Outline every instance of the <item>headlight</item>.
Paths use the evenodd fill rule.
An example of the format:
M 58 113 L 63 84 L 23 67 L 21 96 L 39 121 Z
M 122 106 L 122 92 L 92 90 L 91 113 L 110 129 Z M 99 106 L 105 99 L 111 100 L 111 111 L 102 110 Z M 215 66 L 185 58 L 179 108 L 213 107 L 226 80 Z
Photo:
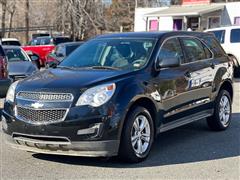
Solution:
M 115 83 L 111 83 L 113 84 L 106 84 L 94 87 L 87 90 L 81 95 L 76 104 L 76 106 L 89 105 L 94 107 L 98 107 L 104 104 L 108 101 L 110 100 L 110 99 L 113 95 L 115 91 L 116 87 Z
M 17 82 L 12 83 L 8 90 L 6 97 L 6 101 L 14 102 L 15 92 L 16 87 L 19 81 L 15 81 Z

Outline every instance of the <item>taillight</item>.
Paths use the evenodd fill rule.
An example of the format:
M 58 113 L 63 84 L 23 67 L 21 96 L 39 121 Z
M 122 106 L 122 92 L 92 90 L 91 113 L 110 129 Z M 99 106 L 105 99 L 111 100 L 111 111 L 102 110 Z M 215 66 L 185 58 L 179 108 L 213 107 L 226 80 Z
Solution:
M 0 78 L 7 78 L 8 76 L 7 66 L 7 62 L 5 58 L 6 57 L 0 56 Z

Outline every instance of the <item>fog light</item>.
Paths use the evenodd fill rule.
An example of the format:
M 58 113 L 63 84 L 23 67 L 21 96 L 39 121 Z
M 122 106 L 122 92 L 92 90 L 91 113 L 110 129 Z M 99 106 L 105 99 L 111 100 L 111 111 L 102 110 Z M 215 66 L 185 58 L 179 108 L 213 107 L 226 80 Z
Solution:
M 6 123 L 6 119 L 3 115 L 1 118 L 2 118 L 2 128 L 3 130 L 7 130 L 8 128 L 7 121 Z
M 97 123 L 90 127 L 85 129 L 81 129 L 77 131 L 77 135 L 91 135 L 98 136 L 102 130 L 103 126 L 103 123 Z

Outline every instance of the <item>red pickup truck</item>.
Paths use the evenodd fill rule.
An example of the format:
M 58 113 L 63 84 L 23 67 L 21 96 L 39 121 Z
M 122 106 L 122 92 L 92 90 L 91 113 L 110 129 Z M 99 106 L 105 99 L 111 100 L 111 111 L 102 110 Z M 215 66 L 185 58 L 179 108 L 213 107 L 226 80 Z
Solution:
M 45 37 L 39 37 L 35 38 L 30 41 L 29 45 L 21 47 L 26 51 L 30 51 L 35 54 L 37 54 L 40 58 L 40 64 L 41 66 L 45 66 L 46 58 L 48 54 L 52 52 L 56 45 L 57 45 L 61 43 L 67 42 L 71 42 L 70 38 L 68 37 L 58 36 L 60 37 L 52 37 L 49 36 Z

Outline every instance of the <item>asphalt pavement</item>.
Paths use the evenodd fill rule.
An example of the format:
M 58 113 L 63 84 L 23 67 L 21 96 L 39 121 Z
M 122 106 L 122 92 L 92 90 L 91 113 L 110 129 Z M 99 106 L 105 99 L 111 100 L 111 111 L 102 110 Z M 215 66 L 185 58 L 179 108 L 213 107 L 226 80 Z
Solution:
M 0 180 L 21 179 L 32 180 L 45 179 L 43 180 L 62 179 L 66 180 L 75 179 L 154 179 L 193 180 L 197 179 L 202 180 L 209 179 L 213 180 L 220 179 L 240 180 L 240 80 L 236 80 L 234 85 L 235 91 L 233 109 L 232 123 L 228 130 L 220 132 L 213 132 L 208 129 L 204 119 L 200 121 L 191 124 L 160 134 L 155 142 L 150 155 L 146 161 L 136 164 L 128 164 L 120 162 L 117 158 L 103 159 L 105 158 L 89 158 L 61 156 L 37 154 L 16 150 L 11 148 L 3 142 L 2 133 L 0 130 L 0 159 L 1 163 Z

